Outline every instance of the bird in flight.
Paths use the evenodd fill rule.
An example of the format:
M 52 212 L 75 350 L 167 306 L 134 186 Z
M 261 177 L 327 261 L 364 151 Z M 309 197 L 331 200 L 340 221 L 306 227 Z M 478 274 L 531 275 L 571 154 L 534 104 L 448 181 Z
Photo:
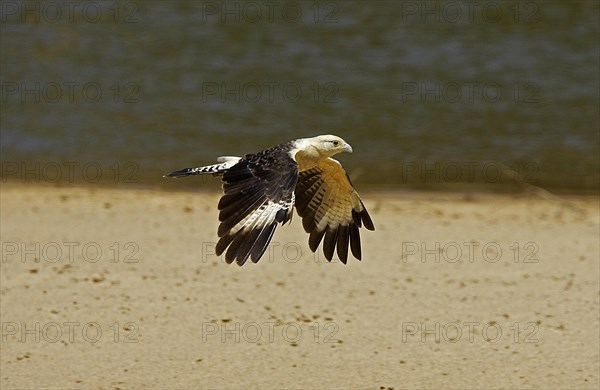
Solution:
M 361 246 L 359 230 L 361 226 L 374 231 L 374 225 L 363 203 L 354 189 L 347 174 L 339 162 L 331 157 L 342 152 L 352 153 L 352 147 L 339 137 L 331 135 L 321 135 L 316 137 L 299 139 L 278 145 L 254 154 L 247 154 L 242 157 L 225 156 L 217 158 L 218 164 L 175 171 L 164 176 L 177 178 L 201 174 L 211 174 L 221 177 L 224 194 L 218 204 L 219 213 L 218 242 L 214 252 L 219 256 L 226 251 L 225 259 L 229 264 L 234 261 L 241 266 L 250 258 L 255 264 L 265 252 L 279 222 L 284 224 L 292 219 L 294 204 L 309 238 L 309 247 L 314 253 L 323 240 L 323 251 L 327 260 L 331 262 L 336 246 L 339 259 L 346 265 L 349 245 L 354 257 L 361 261 Z

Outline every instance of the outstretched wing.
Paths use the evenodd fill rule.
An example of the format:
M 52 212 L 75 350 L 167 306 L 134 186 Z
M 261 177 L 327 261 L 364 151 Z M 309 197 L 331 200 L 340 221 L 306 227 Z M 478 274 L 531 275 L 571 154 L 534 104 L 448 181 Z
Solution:
M 361 260 L 361 247 L 359 229 L 362 225 L 369 230 L 374 230 L 374 225 L 365 207 L 351 183 L 346 173 L 338 161 L 328 158 L 320 162 L 316 167 L 300 172 L 295 192 L 296 198 L 296 206 L 298 213 L 303 219 L 303 226 L 306 232 L 310 233 L 309 242 L 310 249 L 315 252 L 323 239 L 323 248 L 326 259 L 331 261 L 336 245 L 338 257 L 346 265 L 349 244 L 354 257 Z
M 293 212 L 294 192 L 298 177 L 298 166 L 289 154 L 289 145 L 285 144 L 254 154 L 247 155 L 222 175 L 224 194 L 218 204 L 220 225 L 218 229 L 219 240 L 216 246 L 216 254 L 220 255 L 227 249 L 225 257 L 228 264 L 235 260 L 238 265 L 243 265 L 249 257 L 256 263 L 266 250 L 278 223 L 285 223 L 290 220 Z

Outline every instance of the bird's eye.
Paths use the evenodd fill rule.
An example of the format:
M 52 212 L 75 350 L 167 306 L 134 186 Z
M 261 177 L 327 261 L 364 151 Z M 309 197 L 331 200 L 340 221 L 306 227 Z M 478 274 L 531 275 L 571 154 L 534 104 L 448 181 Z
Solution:
M 333 141 L 333 145 L 336 146 L 338 146 L 339 142 L 337 141 Z

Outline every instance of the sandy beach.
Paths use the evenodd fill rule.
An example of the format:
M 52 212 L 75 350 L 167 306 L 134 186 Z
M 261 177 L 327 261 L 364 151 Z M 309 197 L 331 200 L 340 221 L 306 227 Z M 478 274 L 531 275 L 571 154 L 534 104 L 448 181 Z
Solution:
M 30 186 L 3 182 L 1 193 L 1 315 L 2 321 L 1 388 L 172 388 L 274 388 L 289 389 L 312 388 L 570 388 L 595 389 L 599 387 L 599 207 L 598 197 L 566 197 L 547 199 L 531 196 L 442 193 L 390 193 L 360 191 L 377 231 L 363 231 L 363 261 L 350 258 L 347 266 L 310 252 L 299 216 L 276 231 L 270 248 L 258 264 L 229 265 L 215 255 L 218 193 L 170 192 L 143 190 Z

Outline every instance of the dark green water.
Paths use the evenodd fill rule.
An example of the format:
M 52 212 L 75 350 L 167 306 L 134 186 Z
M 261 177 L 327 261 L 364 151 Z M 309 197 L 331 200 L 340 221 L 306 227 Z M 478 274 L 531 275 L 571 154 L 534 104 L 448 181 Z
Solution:
M 166 188 L 192 188 L 211 180 L 166 180 L 161 175 L 176 169 L 213 162 L 217 156 L 249 153 L 292 139 L 326 133 L 341 135 L 354 147 L 354 154 L 339 157 L 359 187 L 448 189 L 472 188 L 508 191 L 520 189 L 518 181 L 528 182 L 552 191 L 578 193 L 597 192 L 599 184 L 599 6 L 597 1 L 544 2 L 327 1 L 319 2 L 197 2 L 193 1 L 105 2 L 16 2 L 6 1 L 1 5 L 1 121 L 2 181 L 119 184 L 127 183 Z

